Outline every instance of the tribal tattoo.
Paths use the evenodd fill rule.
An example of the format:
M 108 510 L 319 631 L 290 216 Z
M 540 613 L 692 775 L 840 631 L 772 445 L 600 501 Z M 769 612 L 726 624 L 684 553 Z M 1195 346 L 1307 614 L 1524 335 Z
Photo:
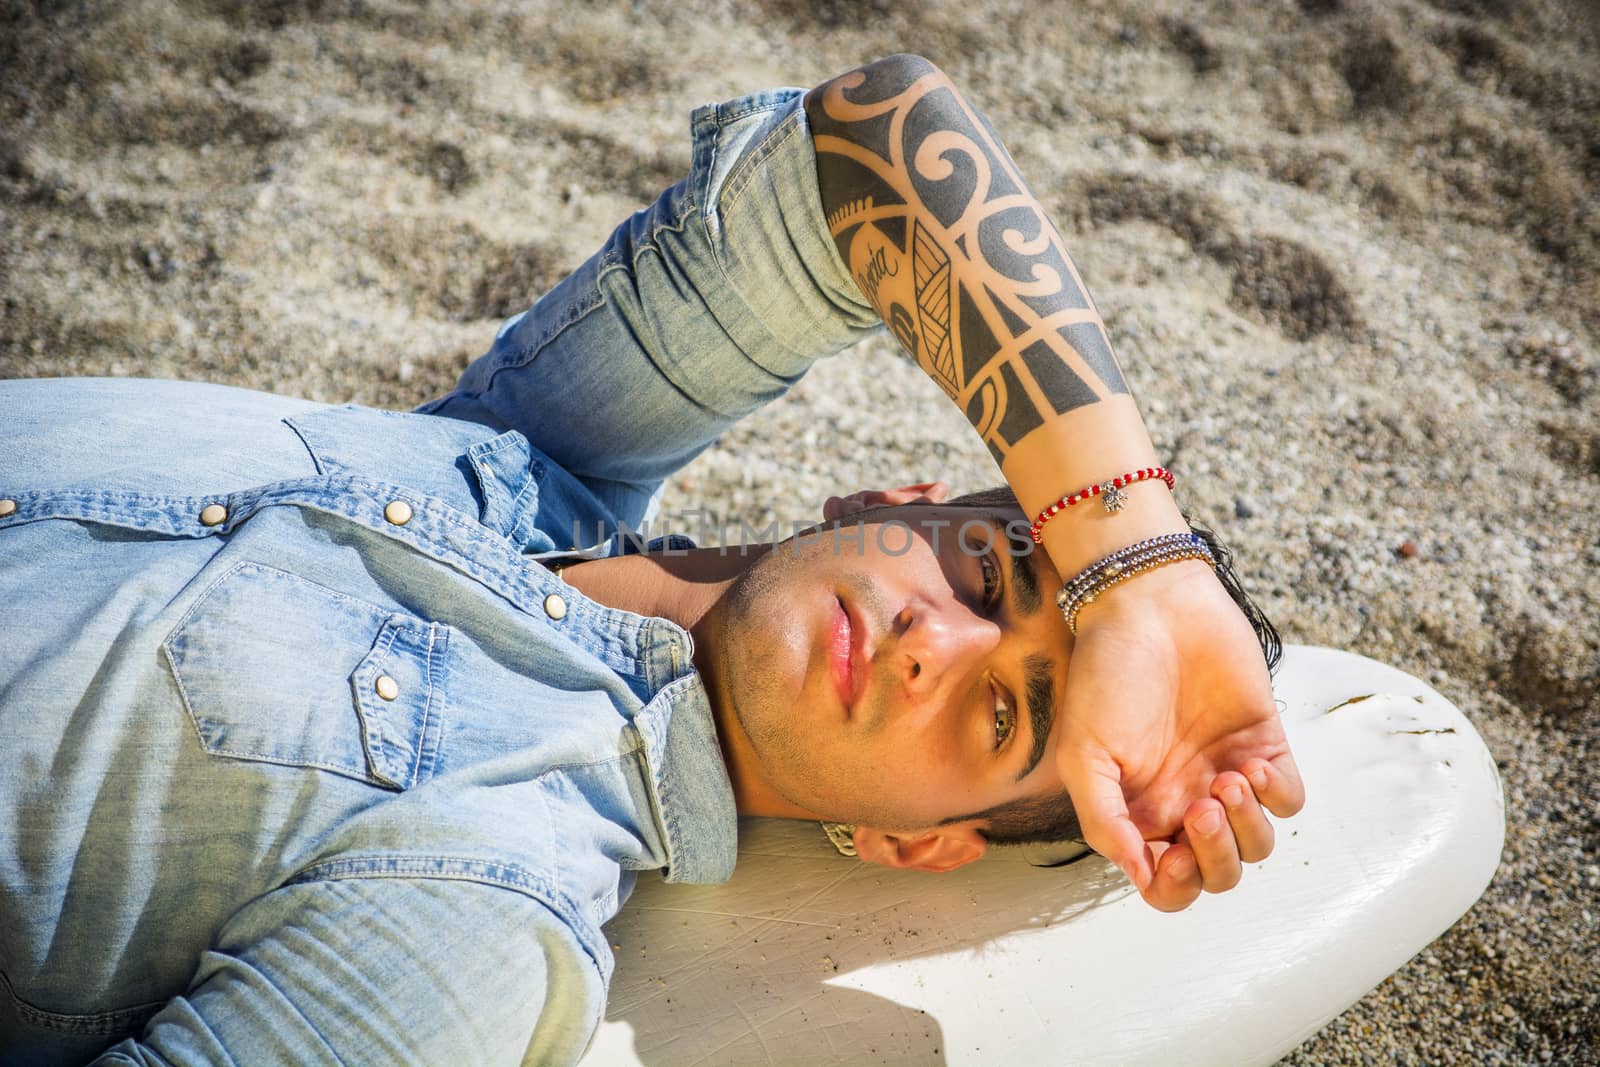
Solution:
M 1128 391 L 1095 307 L 1061 239 L 987 121 L 931 62 L 898 55 L 852 72 L 816 88 L 805 100 L 817 155 L 820 190 L 831 234 L 855 281 L 901 345 L 964 411 L 998 463 L 1027 434 L 1055 417 Z

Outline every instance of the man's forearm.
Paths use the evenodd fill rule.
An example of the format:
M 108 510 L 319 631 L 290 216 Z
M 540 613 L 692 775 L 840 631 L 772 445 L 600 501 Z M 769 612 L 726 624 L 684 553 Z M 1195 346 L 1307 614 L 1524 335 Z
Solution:
M 854 278 L 904 348 L 962 409 L 1000 464 L 1021 439 L 1056 416 L 1128 391 L 1097 313 L 1058 234 L 988 125 L 932 63 L 897 55 L 836 79 L 813 91 L 806 101 L 817 152 L 822 197 L 832 235 Z
M 805 102 L 816 148 L 820 190 L 831 233 L 857 284 L 903 346 L 963 411 L 1030 512 L 1067 492 L 1156 459 L 1107 338 L 1103 323 L 1058 233 L 987 121 L 934 65 L 915 56 L 894 56 L 841 76 L 813 90 Z M 1060 564 L 1075 565 L 1094 552 L 1182 522 L 1165 491 L 1148 486 L 1131 495 L 1130 516 L 1114 528 L 1074 517 L 1074 548 L 1047 546 Z

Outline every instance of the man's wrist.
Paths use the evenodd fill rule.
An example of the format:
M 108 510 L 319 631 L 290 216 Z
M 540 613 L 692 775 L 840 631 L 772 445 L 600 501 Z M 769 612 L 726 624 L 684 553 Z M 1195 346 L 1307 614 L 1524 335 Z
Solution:
M 1160 481 L 1147 481 L 1128 487 L 1126 503 L 1117 512 L 1108 512 L 1093 499 L 1057 514 L 1041 530 L 1041 543 L 1064 582 L 1099 559 L 1134 543 L 1165 534 L 1188 532 L 1189 528 L 1169 490 Z
M 1194 532 L 1168 534 L 1135 542 L 1104 557 L 1067 580 L 1055 599 L 1072 634 L 1077 632 L 1076 620 L 1081 611 L 1112 589 L 1149 571 L 1187 560 L 1201 560 L 1214 568 L 1216 561 L 1207 542 Z
M 1184 559 L 1148 570 L 1106 590 L 1076 612 L 1075 633 L 1080 640 L 1085 633 L 1133 606 L 1143 603 L 1154 604 L 1165 591 L 1196 579 L 1215 580 L 1210 565 L 1200 559 Z

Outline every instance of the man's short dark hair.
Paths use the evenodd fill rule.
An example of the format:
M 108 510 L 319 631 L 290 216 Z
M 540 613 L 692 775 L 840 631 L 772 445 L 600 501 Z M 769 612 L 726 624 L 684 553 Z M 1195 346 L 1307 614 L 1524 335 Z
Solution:
M 982 821 L 987 824 L 980 832 L 990 844 L 1023 844 L 1081 839 L 1081 829 L 1069 797 L 1063 795 L 1031 797 L 949 819 L 943 822 Z M 1186 515 L 1185 519 L 1192 531 L 1203 540 L 1215 559 L 1217 577 L 1246 618 L 1260 643 L 1268 673 L 1277 669 L 1282 653 L 1281 640 L 1276 628 L 1244 590 L 1235 572 L 1232 553 L 1209 528 Z M 1000 486 L 969 494 L 947 501 L 948 505 L 1011 509 L 1023 513 L 1010 487 Z

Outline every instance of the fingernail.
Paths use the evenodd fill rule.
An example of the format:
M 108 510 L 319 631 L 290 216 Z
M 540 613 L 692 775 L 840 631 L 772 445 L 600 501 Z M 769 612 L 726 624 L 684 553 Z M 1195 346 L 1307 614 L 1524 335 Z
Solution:
M 1194 869 L 1194 863 L 1192 857 L 1185 855 L 1180 855 L 1171 860 L 1168 870 L 1173 878 L 1181 880 L 1187 879 Z
M 1224 803 L 1231 807 L 1237 807 L 1243 804 L 1244 796 L 1243 788 L 1236 785 L 1228 787 L 1223 794 Z
M 1248 776 L 1250 781 L 1257 790 L 1265 789 L 1267 785 L 1267 771 L 1263 768 L 1258 768 Z
M 1221 827 L 1221 813 L 1214 809 L 1205 812 L 1195 820 L 1195 828 L 1198 833 L 1208 835 L 1214 833 Z

